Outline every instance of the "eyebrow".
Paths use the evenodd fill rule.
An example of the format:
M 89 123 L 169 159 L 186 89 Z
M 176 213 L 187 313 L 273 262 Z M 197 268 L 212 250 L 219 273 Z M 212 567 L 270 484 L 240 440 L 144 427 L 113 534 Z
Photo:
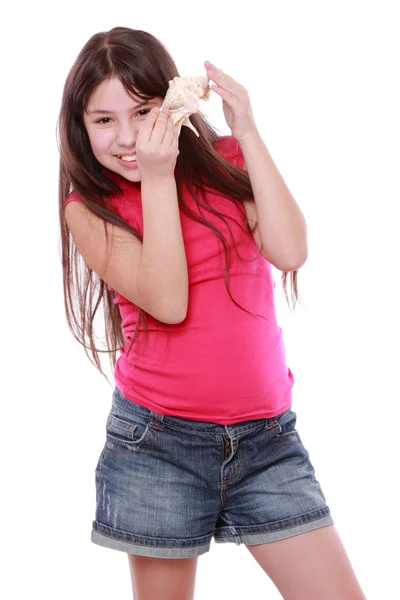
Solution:
M 105 109 L 95 109 L 97 110 L 87 111 L 86 112 L 87 115 L 98 114 L 112 114 L 116 111 L 112 111 Z M 150 99 L 139 103 L 131 108 L 128 112 L 130 112 L 150 103 L 155 99 Z

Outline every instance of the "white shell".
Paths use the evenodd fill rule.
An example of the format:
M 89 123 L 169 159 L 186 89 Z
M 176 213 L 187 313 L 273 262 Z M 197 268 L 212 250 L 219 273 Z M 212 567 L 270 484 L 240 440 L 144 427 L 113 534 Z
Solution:
M 193 130 L 196 135 L 200 136 L 190 121 L 188 117 L 198 111 L 199 99 L 208 100 L 211 91 L 208 84 L 209 80 L 206 76 L 189 76 L 187 77 L 176 77 L 169 82 L 169 88 L 165 97 L 163 104 L 169 108 L 171 112 L 171 118 L 175 126 L 178 127 L 178 136 L 182 125 L 186 126 Z

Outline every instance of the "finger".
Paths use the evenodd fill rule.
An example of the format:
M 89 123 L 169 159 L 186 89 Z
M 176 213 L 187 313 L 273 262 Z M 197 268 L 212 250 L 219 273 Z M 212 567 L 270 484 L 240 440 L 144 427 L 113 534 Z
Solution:
M 232 95 L 236 95 L 240 94 L 241 87 L 235 80 L 213 65 L 209 61 L 205 61 L 204 65 L 205 65 L 209 78 L 216 83 L 218 87 L 221 87 L 229 91 Z
M 173 125 L 173 137 L 171 143 L 171 147 L 175 148 L 178 156 L 179 154 L 179 135 L 180 131 L 177 125 Z
M 223 100 L 229 104 L 229 106 L 234 107 L 238 101 L 237 97 L 227 90 L 215 85 L 211 85 L 211 89 L 219 95 Z
M 148 114 L 140 130 L 139 135 L 144 142 L 149 142 L 151 138 L 152 132 L 157 119 L 159 112 L 159 107 L 154 107 Z
M 164 137 L 162 141 L 162 144 L 166 146 L 171 146 L 173 142 L 174 136 L 174 125 L 172 120 L 171 115 L 168 115 L 167 123 Z
M 157 118 L 152 131 L 151 137 L 151 141 L 157 144 L 161 144 L 165 135 L 166 130 L 170 112 L 167 107 L 163 107 L 158 113 Z

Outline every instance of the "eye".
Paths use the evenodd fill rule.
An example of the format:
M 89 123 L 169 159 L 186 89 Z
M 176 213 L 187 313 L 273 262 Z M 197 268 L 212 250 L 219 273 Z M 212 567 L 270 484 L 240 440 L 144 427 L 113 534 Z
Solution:
M 104 117 L 96 121 L 96 123 L 105 124 L 109 124 L 111 121 L 112 120 L 108 117 Z
M 139 113 L 136 113 L 140 116 L 144 116 L 150 112 L 150 109 L 143 109 L 137 112 Z

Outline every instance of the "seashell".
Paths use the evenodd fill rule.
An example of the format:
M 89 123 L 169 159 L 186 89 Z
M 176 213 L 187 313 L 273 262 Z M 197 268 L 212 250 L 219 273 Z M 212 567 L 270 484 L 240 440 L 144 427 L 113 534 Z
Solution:
M 191 114 L 198 113 L 199 99 L 208 100 L 211 90 L 208 84 L 209 80 L 206 76 L 176 77 L 169 82 L 169 88 L 163 102 L 163 106 L 167 106 L 171 112 L 171 118 L 174 124 L 178 129 L 179 136 L 182 125 L 186 126 L 193 130 L 198 137 L 199 135 L 197 131 L 188 118 Z

